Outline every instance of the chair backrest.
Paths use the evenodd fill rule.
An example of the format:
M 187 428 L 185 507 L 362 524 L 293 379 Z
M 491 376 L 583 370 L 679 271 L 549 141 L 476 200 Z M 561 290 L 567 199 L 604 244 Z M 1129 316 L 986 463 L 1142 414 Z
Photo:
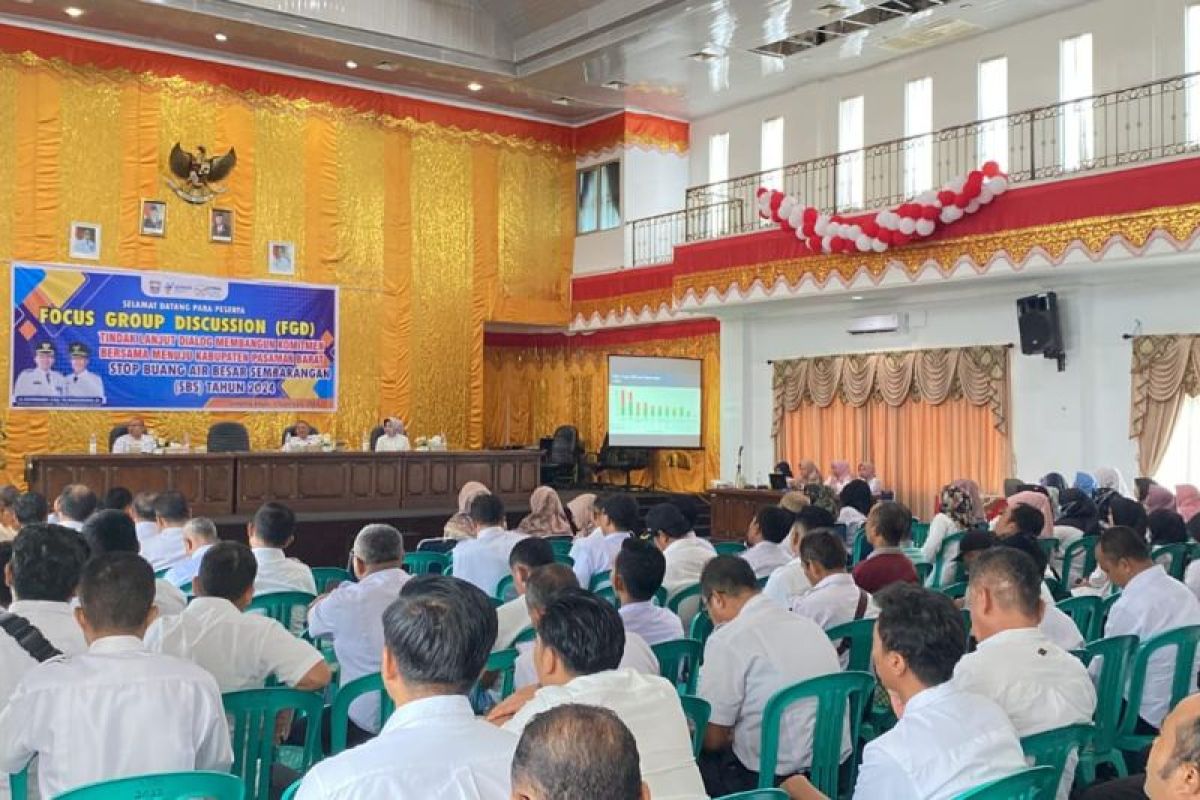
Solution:
M 717 800 L 786 800 L 789 796 L 787 792 L 781 789 L 771 788 L 767 789 L 756 789 L 723 796 Z
M 380 437 L 384 435 L 385 431 L 383 425 L 378 425 L 373 427 L 369 435 L 369 444 L 371 451 L 374 451 L 377 442 Z
M 280 800 L 293 800 L 302 783 L 302 779 L 298 779 L 290 785 L 287 788 L 281 796 Z
M 715 550 L 718 555 L 738 555 L 746 550 L 746 544 L 742 541 L 720 541 L 712 543 Z
M 20 772 L 9 774 L 8 779 L 11 800 L 27 800 L 28 794 L 28 763 Z M 700 752 L 696 750 L 696 756 Z M 701 738 L 703 735 L 703 731 L 701 731 Z
M 701 591 L 700 584 L 696 583 L 680 589 L 671 595 L 667 603 L 668 609 L 679 616 L 686 630 L 700 609 L 701 601 Z
M 251 449 L 248 431 L 243 424 L 231 421 L 213 423 L 207 432 L 206 445 L 208 452 L 213 453 L 236 452 L 247 452 Z
M 373 673 L 358 678 L 343 685 L 336 690 L 330 709 L 330 747 L 327 755 L 334 755 L 346 749 L 348 732 L 349 709 L 353 701 L 364 695 L 377 691 L 380 695 L 380 701 L 378 722 L 381 728 L 394 709 L 394 703 L 384 688 L 380 673 Z
M 763 712 L 759 782 L 759 789 L 774 786 L 783 715 L 795 704 L 812 699 L 817 703 L 813 740 L 810 779 L 816 789 L 829 797 L 839 797 L 839 772 L 845 725 L 849 723 L 849 740 L 856 749 L 860 728 L 866 706 L 873 696 L 875 680 L 871 673 L 848 671 L 809 679 L 776 692 L 767 702 Z M 851 763 L 856 766 L 857 760 L 852 752 Z M 854 777 L 851 773 L 850 784 Z
M 613 586 L 609 584 L 595 590 L 594 594 L 610 603 L 615 608 L 620 608 L 620 602 Z
M 563 558 L 569 558 L 570 551 L 574 543 L 572 537 L 546 537 L 550 544 L 556 560 Z
M 869 552 L 869 544 L 867 538 L 865 526 L 861 526 L 855 535 L 850 557 L 851 566 L 855 566 L 863 560 Z
M 1054 770 L 1054 785 L 1057 786 L 1061 781 L 1068 759 L 1072 753 L 1077 753 L 1090 742 L 1095 727 L 1090 724 L 1073 724 L 1021 738 L 1022 749 L 1027 759 L 1032 759 L 1034 765 L 1050 767 Z
M 1150 557 L 1157 563 L 1163 564 L 1169 574 L 1177 580 L 1182 582 L 1190 551 L 1190 544 L 1185 542 L 1162 545 L 1154 548 Z
M 553 435 L 548 462 L 552 464 L 574 464 L 577 457 L 579 446 L 579 436 L 577 428 L 571 424 L 557 427 Z
M 497 651 L 490 654 L 485 665 L 485 671 L 499 674 L 500 682 L 498 689 L 501 701 L 513 693 L 515 686 L 515 672 L 519 651 L 514 647 Z
M 410 575 L 435 574 L 445 574 L 451 563 L 451 556 L 447 553 L 424 551 L 418 551 L 405 554 L 403 561 L 404 568 Z
M 659 663 L 661 676 L 671 681 L 681 695 L 688 694 L 695 694 L 698 681 L 700 661 L 704 645 L 699 641 L 692 639 L 680 639 L 659 643 L 651 647 Z
M 1077 574 L 1086 578 L 1095 568 L 1095 550 L 1099 537 L 1095 536 L 1085 536 L 1069 544 L 1063 553 L 1062 568 L 1062 579 L 1069 586 L 1072 575 Z M 1076 558 L 1082 559 L 1080 570 L 1076 573 L 1073 566 Z
M 1095 595 L 1081 595 L 1068 598 L 1057 603 L 1057 608 L 1070 617 L 1077 627 L 1085 642 L 1098 638 L 1095 629 L 1095 624 L 1098 618 L 1101 605 L 1101 598 Z
M 942 541 L 935 556 L 932 569 L 932 585 L 936 587 L 941 585 L 946 563 L 947 555 L 952 545 L 957 546 L 958 542 L 962 539 L 967 531 L 959 531 L 945 537 Z
M 681 695 L 680 700 L 685 717 L 688 721 L 691 732 L 693 751 L 694 756 L 698 758 L 701 752 L 704 735 L 711 713 L 711 705 L 704 699 L 690 695 Z
M 354 575 L 348 570 L 338 567 L 314 567 L 311 568 L 318 593 L 324 593 L 330 589 L 332 584 L 336 582 L 355 582 Z
M 826 629 L 826 633 L 837 649 L 843 640 L 849 640 L 849 657 L 846 669 L 851 671 L 870 672 L 871 668 L 871 654 L 873 633 L 875 621 L 872 617 L 852 621 Z
M 304 592 L 273 592 L 254 596 L 245 613 L 261 613 L 279 622 L 294 633 L 301 633 L 304 625 L 299 621 L 304 619 L 308 608 L 315 599 L 314 595 Z
M 1171 687 L 1171 693 L 1168 708 L 1172 708 L 1181 700 L 1189 694 L 1196 677 L 1195 660 L 1197 647 L 1200 642 L 1200 624 L 1175 628 L 1155 635 L 1141 641 L 1132 661 L 1125 708 L 1118 736 L 1123 739 L 1134 735 L 1141 706 L 1149 661 L 1157 652 L 1170 648 L 1176 650 Z M 1146 744 L 1153 737 L 1146 736 Z
M 965 597 L 969 585 L 969 581 L 961 581 L 945 586 L 940 587 L 938 591 L 953 599 L 959 599 Z
M 288 425 L 283 431 L 281 437 L 281 445 L 286 443 L 288 438 L 295 435 L 295 425 Z M 314 426 L 310 425 L 311 433 L 313 435 L 319 434 L 319 430 Z
M 517 596 L 517 592 L 513 576 L 510 574 L 504 576 L 497 585 L 495 593 L 495 598 L 502 602 L 507 602 L 513 599 Z
M 268 688 L 227 693 L 222 696 L 226 715 L 231 724 L 234 761 L 231 772 L 243 781 L 247 800 L 267 800 L 271 786 L 271 769 L 276 757 L 275 732 L 277 715 L 286 710 L 306 719 L 304 744 L 300 750 L 299 772 L 304 772 L 319 758 L 321 718 L 323 709 L 322 695 L 288 688 Z
M 76 788 L 55 797 L 73 800 L 115 800 L 119 798 L 143 798 L 150 800 L 242 800 L 246 796 L 243 782 L 235 775 L 211 771 L 189 771 L 135 776 L 94 783 Z
M 1121 635 L 1092 641 L 1083 648 L 1091 660 L 1103 658 L 1096 684 L 1097 703 L 1093 718 L 1095 729 L 1093 733 L 1093 748 L 1099 755 L 1112 750 L 1115 745 L 1124 700 L 1123 696 L 1132 660 L 1138 644 L 1137 636 Z
M 416 550 L 419 552 L 432 552 L 448 554 L 452 551 L 457 544 L 459 540 L 440 537 L 422 539 L 419 541 Z
M 124 424 L 113 426 L 110 430 L 108 438 L 109 450 L 111 453 L 114 443 L 118 438 L 127 434 L 128 432 L 128 427 Z
M 915 547 L 922 547 L 927 539 L 930 528 L 930 523 L 922 523 L 914 518 L 910 528 L 910 539 Z
M 611 586 L 611 570 L 603 570 L 592 575 L 589 581 L 588 590 L 594 592 L 599 592 L 599 590 L 607 586 Z
M 1032 800 L 1043 797 L 1053 797 L 1055 790 L 1053 769 L 1049 767 L 1035 766 L 987 783 L 956 796 L 953 800 Z
M 1061 540 L 1054 537 L 1040 537 L 1037 541 L 1039 546 L 1042 550 L 1048 562 L 1059 549 L 1061 545 Z
M 707 611 L 702 608 L 692 620 L 688 630 L 688 637 L 700 641 L 703 645 L 711 634 L 714 628 L 713 623 Z
M 914 562 L 914 568 L 917 574 L 919 583 L 922 585 L 928 584 L 930 575 L 934 572 L 934 565 L 927 562 L 922 561 L 920 562 Z
M 1106 597 L 1102 598 L 1100 608 L 1094 623 L 1093 633 L 1095 638 L 1100 638 L 1103 634 L 1107 618 L 1113 606 L 1118 600 L 1121 593 L 1117 591 Z

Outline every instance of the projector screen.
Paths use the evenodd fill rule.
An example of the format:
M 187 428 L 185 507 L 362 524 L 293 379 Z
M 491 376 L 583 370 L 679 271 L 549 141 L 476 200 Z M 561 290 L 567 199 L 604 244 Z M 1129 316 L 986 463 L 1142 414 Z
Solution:
M 676 448 L 701 448 L 701 360 L 676 358 L 609 356 L 608 414 L 609 445 L 616 447 Z

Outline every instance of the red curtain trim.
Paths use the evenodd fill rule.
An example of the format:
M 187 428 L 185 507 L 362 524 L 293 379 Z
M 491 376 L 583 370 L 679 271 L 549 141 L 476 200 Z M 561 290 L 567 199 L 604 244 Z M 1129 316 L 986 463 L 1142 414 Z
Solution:
M 658 290 L 671 290 L 675 270 L 674 264 L 632 269 L 577 277 L 572 280 L 572 301 L 582 302 L 623 295 Z
M 662 149 L 686 151 L 690 140 L 690 127 L 687 123 L 635 112 L 624 112 L 575 128 L 573 137 L 574 151 L 578 156 L 602 151 L 627 144 L 632 140 L 636 144 L 649 144 Z
M 720 322 L 715 319 L 701 319 L 681 322 L 606 330 L 590 334 L 529 334 L 502 332 L 486 332 L 484 338 L 484 344 L 489 347 L 586 348 L 596 348 L 639 343 L 658 340 L 689 338 L 720 333 Z

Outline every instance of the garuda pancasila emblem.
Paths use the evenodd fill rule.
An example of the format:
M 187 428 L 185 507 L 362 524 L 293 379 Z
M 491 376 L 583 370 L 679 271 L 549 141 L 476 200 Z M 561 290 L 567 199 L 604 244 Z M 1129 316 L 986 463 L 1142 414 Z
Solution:
M 226 154 L 209 158 L 205 146 L 197 146 L 197 152 L 193 153 L 183 150 L 177 141 L 169 154 L 169 168 L 174 177 L 168 176 L 165 181 L 178 196 L 189 203 L 202 204 L 225 192 L 225 188 L 214 185 L 224 180 L 230 173 L 236 164 L 237 159 L 235 150 L 231 147 Z

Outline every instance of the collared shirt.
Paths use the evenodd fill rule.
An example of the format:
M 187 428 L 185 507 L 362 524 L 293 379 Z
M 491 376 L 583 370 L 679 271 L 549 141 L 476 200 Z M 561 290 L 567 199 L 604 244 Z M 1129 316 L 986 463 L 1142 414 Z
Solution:
M 151 520 L 141 520 L 135 522 L 136 531 L 139 542 L 143 542 L 147 539 L 156 536 L 160 533 L 160 529 L 156 522 Z
M 112 453 L 117 454 L 144 453 L 153 453 L 157 447 L 156 439 L 148 434 L 144 434 L 139 438 L 135 438 L 127 433 L 114 440 L 112 447 Z
M 819 626 L 811 620 L 791 613 L 760 594 L 746 602 L 737 617 L 713 631 L 706 644 L 698 694 L 712 705 L 710 723 L 733 728 L 733 752 L 745 768 L 756 772 L 759 768 L 763 710 L 768 700 L 779 690 L 804 680 L 841 671 L 836 650 Z M 795 707 L 783 717 L 777 774 L 790 775 L 807 769 L 811 764 L 816 705 L 806 702 Z M 850 742 L 847 734 L 843 743 L 843 757 L 850 754 Z
M 638 634 L 626 631 L 625 645 L 618 669 L 629 670 L 648 675 L 660 675 L 660 665 L 650 645 Z M 538 678 L 533 661 L 533 642 L 524 642 L 516 646 L 519 654 L 515 667 L 515 688 L 521 688 L 538 683 Z
M 71 603 L 36 600 L 15 600 L 9 607 L 8 611 L 26 619 L 38 629 L 49 643 L 65 655 L 69 656 L 84 652 L 87 647 L 82 631 L 77 623 Z M 0 631 L 0 708 L 7 704 L 9 698 L 25 673 L 38 664 L 8 633 Z
M 792 600 L 796 597 L 804 594 L 813 588 L 803 569 L 802 563 L 799 558 L 793 558 L 786 564 L 775 570 L 769 578 L 763 590 L 763 594 L 785 608 L 790 607 Z
M 618 716 L 634 736 L 639 756 L 642 776 L 655 800 L 696 800 L 707 797 L 692 751 L 689 729 L 674 684 L 661 677 L 628 670 L 616 670 L 576 677 L 563 685 L 542 687 L 503 728 L 518 735 L 536 715 L 563 704 L 583 704 L 609 709 Z
M 317 595 L 315 580 L 309 567 L 297 559 L 287 557 L 282 549 L 267 547 L 256 547 L 252 549 L 258 565 L 258 571 L 254 586 L 254 595 L 283 592 L 302 592 Z
M 411 577 L 398 567 L 375 572 L 355 582 L 344 582 L 308 610 L 308 628 L 311 636 L 332 639 L 340 671 L 340 681 L 343 685 L 360 677 L 380 671 L 384 644 L 383 615 L 387 608 L 397 599 L 402 587 Z M 379 694 L 372 692 L 358 698 L 351 704 L 349 714 L 354 723 L 363 729 L 374 733 L 379 730 Z
M 263 615 L 243 613 L 227 599 L 211 597 L 195 597 L 182 614 L 156 620 L 147 631 L 145 641 L 148 649 L 193 661 L 213 675 L 222 693 L 264 687 L 267 679 L 272 676 L 292 687 L 311 669 L 324 658 L 312 645 L 293 635 L 278 622 Z
M 63 376 L 55 370 L 45 371 L 35 368 L 31 368 L 22 371 L 18 376 L 13 388 L 12 394 L 13 398 L 26 397 L 61 397 L 63 392 Z
M 787 564 L 793 557 L 785 542 L 779 544 L 764 540 L 738 554 L 751 565 L 758 579 L 767 578 L 777 569 Z
M 825 577 L 807 593 L 792 599 L 790 607 L 792 612 L 811 619 L 825 630 L 854 620 L 861 598 L 865 597 L 864 613 L 860 618 L 873 618 L 878 616 L 879 610 L 868 593 L 858 587 L 849 573 L 835 573 Z M 839 654 L 839 663 L 844 670 L 849 662 L 849 651 Z
M 589 535 L 575 540 L 569 553 L 574 562 L 573 569 L 582 588 L 588 589 L 592 577 L 598 573 L 611 570 L 617 553 L 620 551 L 623 541 L 630 537 L 630 533 L 623 531 L 605 534 L 597 528 Z
M 708 561 L 716 557 L 715 547 L 707 540 L 691 534 L 672 541 L 663 551 L 666 567 L 663 584 L 670 596 L 682 589 L 699 582 L 701 572 Z
M 86 398 L 99 398 L 103 404 L 105 398 L 105 392 L 103 383 L 100 377 L 85 369 L 83 372 L 70 374 L 64 378 L 64 393 L 65 397 Z
M 636 633 L 651 646 L 665 642 L 685 638 L 681 620 L 673 611 L 654 605 L 651 601 L 623 604 L 619 610 L 626 632 Z
M 511 763 L 518 737 L 476 717 L 466 697 L 456 695 L 424 698 L 397 708 L 378 737 L 317 764 L 307 773 L 296 796 L 298 800 L 506 800 L 509 796 Z
M 475 539 L 464 539 L 451 551 L 453 576 L 475 585 L 490 597 L 494 596 L 500 581 L 509 574 L 509 556 L 515 544 L 527 536 L 498 526 L 480 530 Z
M 374 450 L 377 452 L 398 452 L 410 450 L 410 442 L 407 436 L 401 434 L 395 436 L 391 436 L 384 434 L 377 438 Z
M 321 446 L 323 442 L 321 435 L 313 433 L 305 437 L 289 435 L 282 447 L 282 451 L 287 452 L 301 451 Z
M 1066 651 L 1082 648 L 1086 643 L 1075 622 L 1066 614 L 1050 602 L 1046 604 L 1044 616 L 1039 626 L 1040 631 L 1052 642 L 1060 648 Z
M 938 552 L 945 538 L 955 533 L 961 532 L 965 529 L 944 513 L 938 512 L 931 521 L 928 532 L 924 543 L 921 548 L 924 560 L 929 563 L 934 563 Z M 941 580 L 942 585 L 948 585 L 957 581 L 959 573 L 959 563 L 956 559 L 959 553 L 958 543 L 951 543 L 946 549 L 944 556 Z M 931 571 L 928 585 L 932 585 L 933 576 Z
M 184 660 L 147 651 L 140 639 L 132 636 L 114 636 L 96 640 L 85 653 L 49 661 L 29 670 L 0 717 L 0 772 L 18 773 L 32 756 L 38 755 L 38 780 L 41 797 L 48 798 L 88 783 L 140 774 L 202 770 L 228 771 L 233 761 L 228 729 L 219 690 L 213 677 L 201 668 Z
M 1200 602 L 1186 586 L 1168 575 L 1161 565 L 1156 565 L 1141 572 L 1129 581 L 1111 608 L 1104 629 L 1104 637 L 1128 634 L 1137 635 L 1142 642 L 1156 634 L 1179 627 L 1200 624 Z M 1139 716 L 1154 727 L 1159 728 L 1169 709 L 1176 655 L 1173 647 L 1155 653 L 1149 660 Z M 1195 669 L 1189 671 L 1189 694 L 1196 691 Z M 1094 674 L 1098 674 L 1099 664 L 1093 663 Z
M 169 527 L 163 529 L 156 535 L 141 541 L 140 553 L 150 563 L 156 572 L 170 567 L 184 560 L 187 556 L 182 527 Z
M 975 651 L 962 657 L 954 669 L 953 683 L 960 689 L 990 698 L 1006 713 L 1020 738 L 1077 723 L 1090 724 L 1097 702 L 1096 691 L 1086 669 L 1078 659 L 1057 646 L 1037 627 L 1001 631 L 980 642 Z M 1066 763 L 1065 775 L 1074 777 L 1077 754 L 1072 751 Z M 1066 800 L 1072 781 L 1066 779 L 1057 792 L 1059 800 Z
M 948 800 L 983 783 L 1017 772 L 1027 766 L 1016 731 L 1002 709 L 991 700 L 962 690 L 950 682 L 924 690 L 909 699 L 897 724 L 865 746 L 853 797 L 857 800 Z
M 203 557 L 213 545 L 209 544 L 198 547 L 187 557 L 170 568 L 164 578 L 175 586 L 182 586 L 193 581 L 198 573 Z
M 505 603 L 496 609 L 498 621 L 498 630 L 493 652 L 511 647 L 514 639 L 524 630 L 533 625 L 524 596 L 519 596 Z

